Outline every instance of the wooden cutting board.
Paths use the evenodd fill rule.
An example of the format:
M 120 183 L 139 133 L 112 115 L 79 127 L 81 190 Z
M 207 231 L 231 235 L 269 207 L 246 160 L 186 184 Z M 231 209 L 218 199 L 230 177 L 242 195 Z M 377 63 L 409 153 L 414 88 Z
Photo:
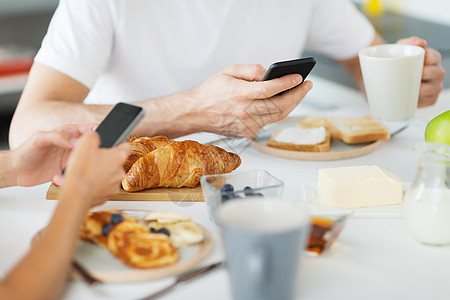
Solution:
M 110 200 L 123 201 L 169 201 L 200 202 L 204 201 L 203 198 L 202 191 L 200 186 L 193 188 L 157 188 L 149 189 L 137 192 L 127 192 L 121 189 L 119 193 L 111 197 Z M 59 200 L 59 193 L 61 192 L 61 188 L 51 184 L 48 190 L 46 195 L 46 199 L 51 200 Z

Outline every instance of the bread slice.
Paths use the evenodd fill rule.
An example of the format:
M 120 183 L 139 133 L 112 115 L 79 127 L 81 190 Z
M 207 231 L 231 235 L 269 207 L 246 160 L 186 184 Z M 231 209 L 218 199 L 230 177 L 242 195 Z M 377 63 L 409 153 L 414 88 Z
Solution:
M 351 144 L 364 143 L 379 140 L 390 139 L 390 132 L 382 123 L 377 121 L 371 116 L 359 116 L 357 117 L 327 117 L 328 125 L 329 130 L 336 132 L 339 139 L 346 143 Z
M 267 144 L 267 146 L 281 149 L 294 151 L 311 152 L 328 152 L 330 149 L 330 136 L 327 130 L 325 128 L 325 140 L 322 142 L 314 144 L 303 144 L 301 140 L 297 143 L 281 142 L 276 140 L 276 138 L 283 130 L 275 130 Z M 321 127 L 308 127 L 306 128 L 302 128 L 307 130 L 310 129 L 319 128 Z
M 330 126 L 329 122 L 325 116 L 307 116 L 302 119 L 302 121 L 297 123 L 297 126 L 304 127 L 318 127 L 323 126 L 327 130 L 330 135 L 331 139 L 339 139 L 339 133 L 334 127 Z
M 306 116 L 302 119 L 303 120 L 296 125 L 303 127 L 305 126 L 312 127 L 318 127 L 322 126 L 326 127 L 328 126 L 327 117 L 323 116 Z

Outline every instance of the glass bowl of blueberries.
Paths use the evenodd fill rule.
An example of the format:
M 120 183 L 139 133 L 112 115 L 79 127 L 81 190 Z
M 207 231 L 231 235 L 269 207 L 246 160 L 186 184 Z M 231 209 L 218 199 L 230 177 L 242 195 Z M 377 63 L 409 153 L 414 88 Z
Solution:
M 212 222 L 217 224 L 216 217 L 216 212 L 220 205 L 228 201 L 233 201 L 233 199 L 252 199 L 256 197 L 275 197 L 280 198 L 282 195 L 284 185 L 282 181 L 273 176 L 266 171 L 261 169 L 244 171 L 236 173 L 209 175 L 202 176 L 200 181 L 203 195 L 207 208 L 209 217 Z

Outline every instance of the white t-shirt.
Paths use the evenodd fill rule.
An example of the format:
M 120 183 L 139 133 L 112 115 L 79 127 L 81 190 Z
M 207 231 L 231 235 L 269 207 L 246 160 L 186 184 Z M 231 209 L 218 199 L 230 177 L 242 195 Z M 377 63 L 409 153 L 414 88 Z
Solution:
M 300 57 L 304 49 L 318 51 L 335 59 L 344 59 L 356 56 L 359 49 L 369 44 L 374 38 L 374 29 L 349 0 L 164 0 L 61 0 L 35 60 L 59 71 L 75 79 L 91 89 L 85 103 L 110 104 L 120 101 L 130 102 L 151 99 L 191 89 L 229 65 L 258 63 L 267 68 L 273 62 Z

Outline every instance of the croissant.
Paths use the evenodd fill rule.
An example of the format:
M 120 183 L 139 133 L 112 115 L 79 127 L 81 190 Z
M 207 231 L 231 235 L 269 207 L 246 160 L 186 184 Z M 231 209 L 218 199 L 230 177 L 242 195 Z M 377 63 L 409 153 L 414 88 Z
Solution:
M 144 156 L 148 153 L 156 149 L 164 146 L 168 144 L 173 142 L 173 141 L 164 136 L 146 137 L 142 137 L 138 138 L 133 133 L 128 140 L 128 142 L 131 146 L 132 150 L 124 165 L 125 172 L 127 172 L 138 159 Z
M 139 268 L 150 268 L 174 264 L 179 260 L 179 253 L 170 240 L 166 235 L 150 233 L 148 227 L 142 224 L 132 217 L 118 211 L 99 211 L 97 212 L 90 212 L 87 216 L 81 228 L 79 236 L 83 240 L 94 243 L 108 250 L 115 256 L 128 266 Z M 118 220 L 113 222 L 114 217 L 122 217 Z
M 132 192 L 157 187 L 194 187 L 199 184 L 201 176 L 212 174 L 228 173 L 237 168 L 241 162 L 240 157 L 236 154 L 228 152 L 221 148 L 207 144 L 204 145 L 194 141 L 187 140 L 185 141 L 174 142 L 150 152 L 145 156 L 136 161 L 128 172 L 122 182 L 122 187 L 127 191 Z

